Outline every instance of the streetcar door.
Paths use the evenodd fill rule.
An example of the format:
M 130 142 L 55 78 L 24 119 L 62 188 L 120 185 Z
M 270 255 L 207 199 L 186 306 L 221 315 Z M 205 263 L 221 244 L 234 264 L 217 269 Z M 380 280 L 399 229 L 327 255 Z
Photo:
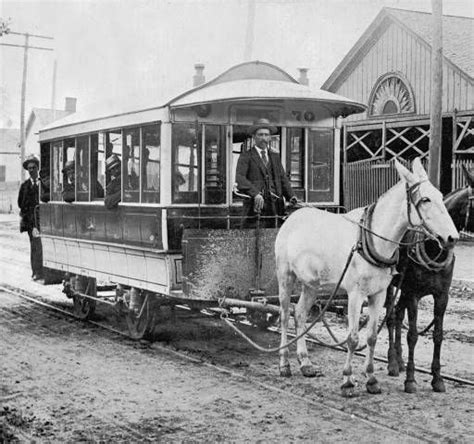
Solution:
M 307 166 L 308 172 L 308 178 L 307 189 L 309 202 L 335 202 L 335 196 L 334 182 L 335 168 L 334 134 L 332 129 L 314 129 L 310 128 L 308 132 L 308 142 L 307 146 L 308 162 Z

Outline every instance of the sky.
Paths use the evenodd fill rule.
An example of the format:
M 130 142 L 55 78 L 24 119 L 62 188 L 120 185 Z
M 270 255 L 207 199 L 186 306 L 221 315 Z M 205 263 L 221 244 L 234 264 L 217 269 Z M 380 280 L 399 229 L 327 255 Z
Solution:
M 251 58 L 244 59 L 249 0 L 0 0 L 0 18 L 10 20 L 11 31 L 53 37 L 53 39 L 30 38 L 30 45 L 51 48 L 55 51 L 29 50 L 26 95 L 26 119 L 33 107 L 51 108 L 53 96 L 53 72 L 56 61 L 55 107 L 63 110 L 65 97 L 77 97 L 77 109 L 121 96 L 156 96 L 158 105 L 192 87 L 195 63 L 204 63 L 206 80 L 210 80 L 232 66 L 250 60 L 260 60 L 279 66 L 297 79 L 299 67 L 307 67 L 310 86 L 319 88 L 384 6 L 430 12 L 432 0 L 255 0 L 255 24 Z M 19 127 L 24 50 L 0 45 L 0 127 Z M 474 0 L 443 0 L 443 14 L 474 17 Z M 0 43 L 24 44 L 24 36 L 5 35 L 0 38 Z

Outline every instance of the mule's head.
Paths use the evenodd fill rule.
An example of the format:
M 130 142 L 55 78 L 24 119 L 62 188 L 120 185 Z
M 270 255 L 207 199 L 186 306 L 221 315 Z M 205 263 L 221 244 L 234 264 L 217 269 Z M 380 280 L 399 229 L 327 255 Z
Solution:
M 406 184 L 406 208 L 409 224 L 412 226 L 420 228 L 432 237 L 436 238 L 443 248 L 453 248 L 459 238 L 459 234 L 445 206 L 441 192 L 434 187 L 429 180 L 419 158 L 413 160 L 412 173 L 396 160 L 395 165 L 400 177 Z

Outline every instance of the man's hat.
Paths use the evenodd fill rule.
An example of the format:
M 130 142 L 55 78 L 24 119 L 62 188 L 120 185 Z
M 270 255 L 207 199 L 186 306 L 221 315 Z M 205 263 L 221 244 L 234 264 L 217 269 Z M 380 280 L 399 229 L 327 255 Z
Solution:
M 34 163 L 39 167 L 40 162 L 38 157 L 34 154 L 30 154 L 25 160 L 22 165 L 25 170 L 28 170 L 28 164 L 30 163 Z
M 109 171 L 116 167 L 121 165 L 121 163 L 120 159 L 117 154 L 113 154 L 106 159 L 106 170 Z
M 274 126 L 272 126 L 269 120 L 265 118 L 261 118 L 257 120 L 256 120 L 253 125 L 250 129 L 251 134 L 253 134 L 258 130 L 264 128 L 269 130 L 271 134 L 275 134 L 277 132 L 277 128 Z
M 63 169 L 62 168 L 62 173 L 66 173 L 69 170 L 74 170 L 75 168 L 75 161 L 73 160 L 69 160 L 71 161 L 67 161 Z

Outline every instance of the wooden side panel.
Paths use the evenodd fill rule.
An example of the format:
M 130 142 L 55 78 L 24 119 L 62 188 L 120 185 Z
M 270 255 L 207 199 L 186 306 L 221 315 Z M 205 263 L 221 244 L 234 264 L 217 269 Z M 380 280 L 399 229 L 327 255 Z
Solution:
M 170 258 L 167 254 L 157 252 L 157 253 L 115 245 L 97 244 L 81 240 L 44 236 L 43 240 L 44 262 L 47 267 L 77 274 L 94 277 L 101 280 L 133 286 L 151 291 L 169 295 L 172 290 L 180 290 L 177 280 L 176 272 L 172 267 L 175 261 L 181 259 L 176 255 Z
M 52 232 L 52 223 L 51 206 L 47 204 L 40 204 L 40 221 L 41 233 L 44 234 L 51 234 Z

